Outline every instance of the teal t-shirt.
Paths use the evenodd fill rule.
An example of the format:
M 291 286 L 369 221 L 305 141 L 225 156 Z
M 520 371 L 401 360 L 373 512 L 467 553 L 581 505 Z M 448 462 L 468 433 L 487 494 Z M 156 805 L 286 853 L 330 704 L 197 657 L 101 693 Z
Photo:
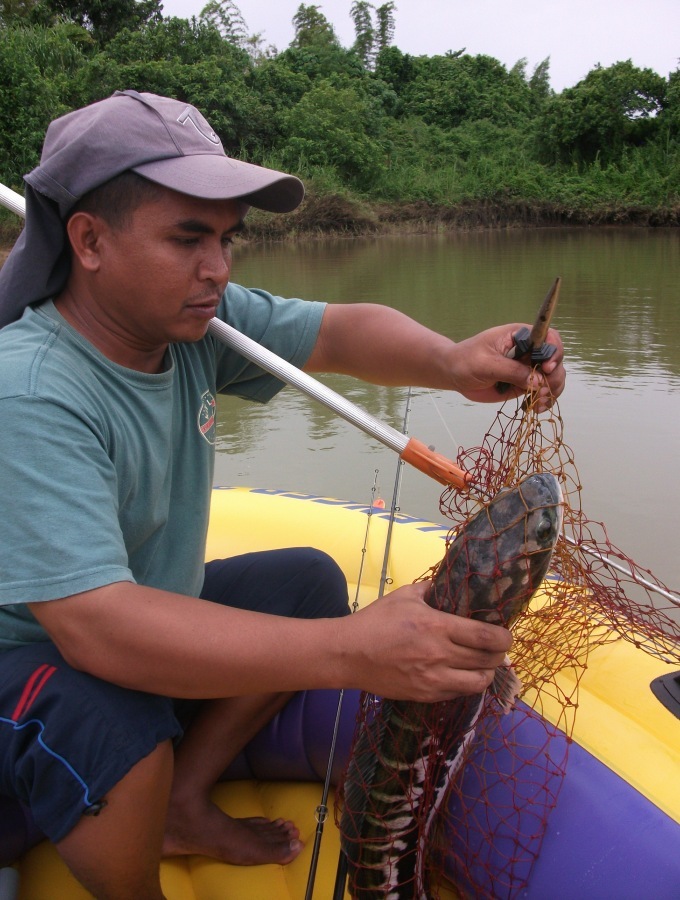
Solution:
M 119 581 L 129 581 L 197 597 L 202 587 L 204 552 L 213 475 L 216 395 L 219 391 L 265 403 L 284 385 L 209 335 L 197 343 L 170 345 L 164 372 L 150 375 L 127 369 L 108 360 L 66 322 L 49 300 L 0 332 L 0 650 L 48 638 L 24 604 L 61 598 Z M 325 306 L 321 303 L 273 297 L 265 292 L 229 285 L 217 315 L 239 330 L 297 366 L 302 366 L 313 350 Z

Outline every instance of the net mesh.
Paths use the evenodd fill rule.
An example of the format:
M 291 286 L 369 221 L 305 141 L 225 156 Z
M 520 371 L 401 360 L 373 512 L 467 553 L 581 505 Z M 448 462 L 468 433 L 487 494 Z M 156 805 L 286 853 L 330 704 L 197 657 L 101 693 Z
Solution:
M 604 523 L 590 521 L 581 507 L 581 484 L 572 451 L 563 439 L 563 423 L 557 404 L 539 416 L 528 396 L 522 403 L 507 403 L 499 410 L 481 446 L 461 451 L 456 462 L 472 474 L 474 487 L 464 494 L 449 489 L 441 495 L 440 512 L 453 521 L 452 534 L 460 531 L 501 489 L 517 485 L 528 473 L 549 472 L 559 479 L 564 501 L 562 533 L 554 550 L 549 575 L 528 609 L 513 623 L 512 665 L 523 686 L 520 700 L 509 714 L 491 690 L 482 698 L 438 704 L 400 703 L 363 695 L 351 757 L 337 796 L 336 816 L 349 866 L 349 892 L 360 900 L 388 896 L 434 898 L 460 895 L 481 898 L 515 897 L 526 887 L 566 771 L 569 743 L 577 711 L 579 685 L 592 649 L 622 638 L 661 660 L 680 664 L 680 620 L 677 594 L 610 542 Z M 424 577 L 435 579 L 436 567 Z

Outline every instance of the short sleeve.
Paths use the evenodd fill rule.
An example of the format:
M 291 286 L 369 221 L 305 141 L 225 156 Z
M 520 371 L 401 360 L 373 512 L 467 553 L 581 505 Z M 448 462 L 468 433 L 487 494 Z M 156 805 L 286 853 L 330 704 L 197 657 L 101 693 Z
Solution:
M 119 581 L 135 581 L 129 568 L 126 547 L 118 524 L 116 474 L 102 441 L 94 428 L 71 410 L 52 401 L 26 395 L 0 399 L 0 492 L 10 513 L 0 518 L 0 605 L 53 600 Z
M 218 317 L 269 350 L 301 369 L 306 362 L 315 346 L 326 305 L 322 302 L 278 297 L 261 290 L 249 289 L 231 283 L 224 294 L 218 313 Z M 237 353 L 226 348 L 215 339 L 217 362 L 217 389 L 222 393 L 232 394 L 247 399 L 266 403 L 285 385 L 282 381 L 266 372 Z

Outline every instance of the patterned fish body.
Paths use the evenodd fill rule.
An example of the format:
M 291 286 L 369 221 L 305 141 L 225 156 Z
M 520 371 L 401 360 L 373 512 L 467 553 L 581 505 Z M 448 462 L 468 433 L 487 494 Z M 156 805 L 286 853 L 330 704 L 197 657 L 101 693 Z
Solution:
M 343 849 L 348 861 L 350 893 L 355 900 L 427 900 L 429 894 L 424 867 L 427 842 L 433 819 L 463 761 L 486 696 L 481 694 L 433 704 L 405 701 L 383 700 L 372 715 L 367 715 L 357 736 L 343 786 L 344 802 L 340 825 Z M 546 574 L 562 522 L 562 495 L 556 477 L 547 473 L 531 474 L 514 487 L 500 492 L 494 499 L 458 531 L 434 577 L 426 602 L 440 610 L 501 625 L 509 625 L 524 610 Z

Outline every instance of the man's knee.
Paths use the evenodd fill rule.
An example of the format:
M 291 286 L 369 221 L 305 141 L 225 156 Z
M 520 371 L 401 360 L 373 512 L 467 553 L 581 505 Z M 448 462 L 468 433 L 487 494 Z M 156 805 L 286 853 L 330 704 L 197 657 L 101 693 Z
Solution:
M 257 552 L 210 562 L 206 566 L 206 577 L 201 597 L 211 601 L 269 614 L 300 618 L 338 617 L 349 613 L 346 579 L 337 563 L 325 552 L 309 547 L 290 548 Z
M 349 607 L 347 583 L 344 573 L 335 560 L 329 554 L 314 548 L 300 548 L 303 567 L 309 581 L 309 600 L 306 605 L 307 613 L 305 617 L 312 618 L 338 617 L 348 615 L 350 611 Z

